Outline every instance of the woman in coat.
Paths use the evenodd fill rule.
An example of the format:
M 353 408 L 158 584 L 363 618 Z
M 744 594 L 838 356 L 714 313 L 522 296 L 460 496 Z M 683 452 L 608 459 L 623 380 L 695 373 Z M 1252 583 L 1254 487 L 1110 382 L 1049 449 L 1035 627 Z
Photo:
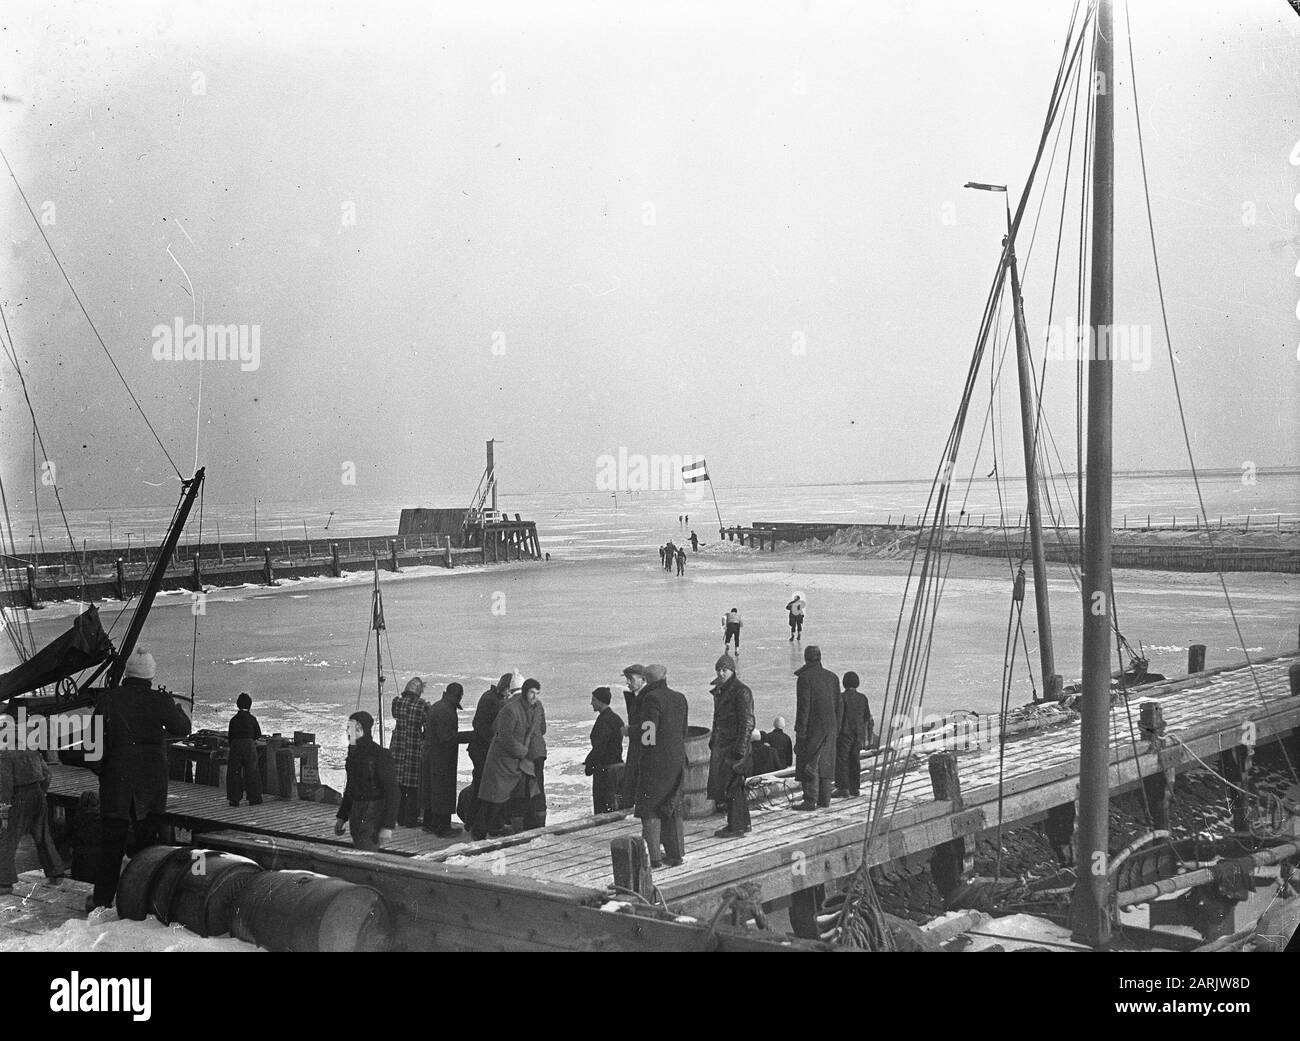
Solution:
M 447 685 L 441 699 L 429 707 L 424 720 L 424 741 L 420 775 L 420 802 L 423 812 L 423 830 L 443 838 L 460 833 L 460 829 L 451 826 L 451 814 L 456 810 L 456 794 L 459 732 L 458 714 L 463 693 L 462 684 L 454 682 Z
M 501 708 L 496 718 L 493 738 L 486 757 L 478 793 L 478 802 L 473 831 L 475 839 L 485 838 L 489 833 L 502 831 L 505 807 L 517 787 L 523 784 L 529 796 L 536 788 L 527 788 L 537 772 L 534 761 L 529 758 L 530 748 L 536 750 L 542 715 L 536 708 L 536 696 L 541 687 L 539 682 L 531 679 L 523 682 L 521 686 Z
M 393 700 L 391 710 L 394 721 L 394 728 L 389 750 L 394 758 L 401 797 L 397 823 L 405 828 L 418 825 L 420 807 L 419 792 L 424 720 L 430 706 L 422 697 L 425 685 L 420 676 L 409 680 L 403 692 Z

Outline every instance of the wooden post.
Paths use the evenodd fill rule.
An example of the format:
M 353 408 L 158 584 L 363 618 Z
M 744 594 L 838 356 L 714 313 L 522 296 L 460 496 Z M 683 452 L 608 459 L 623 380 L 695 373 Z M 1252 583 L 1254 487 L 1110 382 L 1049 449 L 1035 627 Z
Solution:
M 1188 660 L 1187 671 L 1188 675 L 1204 671 L 1205 666 L 1206 646 L 1201 644 L 1192 644 L 1188 650 Z
M 115 561 L 117 599 L 124 602 L 127 598 L 126 587 L 126 582 L 123 559 L 119 557 Z
M 271 558 L 271 551 L 269 547 L 264 548 L 264 578 L 265 582 L 268 586 L 274 584 L 274 573 Z
M 298 796 L 294 754 L 288 748 L 280 748 L 276 750 L 275 761 L 275 771 L 277 779 L 277 786 L 282 797 L 295 800 Z
M 1170 826 L 1169 810 L 1175 782 L 1175 768 L 1171 765 L 1151 775 L 1143 776 L 1142 781 L 1146 802 L 1149 808 L 1152 828 L 1168 830 Z M 1143 739 L 1151 743 L 1158 749 L 1162 744 L 1166 727 L 1161 704 L 1155 701 L 1142 701 L 1140 709 L 1139 728 Z
M 395 539 L 389 541 L 390 557 L 390 570 L 395 573 L 399 571 L 397 543 Z
M 39 599 L 37 587 L 37 572 L 35 566 L 29 564 L 26 569 L 27 579 L 27 592 L 28 606 L 33 609 L 39 607 Z
M 938 890 L 947 899 L 962 883 L 963 875 L 973 867 L 973 862 L 968 864 L 968 851 L 964 838 L 956 838 L 934 847 L 931 862 L 931 874 Z M 928 760 L 934 800 L 951 802 L 951 812 L 960 811 L 964 805 L 962 795 L 956 754 L 950 751 L 933 753 Z M 973 846 L 970 852 L 973 858 Z
M 619 836 L 610 841 L 614 884 L 620 890 L 639 895 L 649 903 L 654 903 L 654 890 L 648 852 L 644 839 L 640 836 Z
M 332 543 L 331 547 L 332 569 L 331 567 L 333 577 L 341 577 L 341 566 L 339 552 L 339 548 L 337 543 Z
M 449 569 L 453 567 L 452 544 L 451 536 L 448 534 L 444 536 L 444 566 Z
M 480 533 L 480 548 L 481 564 L 485 566 L 488 562 L 487 543 L 487 533 L 485 528 Z

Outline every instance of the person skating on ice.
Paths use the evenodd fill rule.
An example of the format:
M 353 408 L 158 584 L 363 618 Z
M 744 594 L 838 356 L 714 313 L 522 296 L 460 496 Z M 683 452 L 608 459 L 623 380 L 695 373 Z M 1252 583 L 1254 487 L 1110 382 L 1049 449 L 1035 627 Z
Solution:
M 801 593 L 796 591 L 793 599 L 785 606 L 789 614 L 790 642 L 801 640 L 803 623 L 806 609 L 806 603 Z

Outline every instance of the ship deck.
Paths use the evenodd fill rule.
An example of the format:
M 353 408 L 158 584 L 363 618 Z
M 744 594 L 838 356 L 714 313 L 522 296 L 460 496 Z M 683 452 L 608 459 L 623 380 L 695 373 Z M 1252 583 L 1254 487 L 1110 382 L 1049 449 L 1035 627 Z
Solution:
M 865 820 L 875 768 L 866 760 L 862 798 L 835 801 L 830 808 L 807 813 L 791 809 L 792 797 L 779 789 L 752 812 L 752 831 L 740 841 L 713 837 L 723 820 L 717 816 L 686 821 L 686 863 L 656 870 L 652 881 L 668 904 L 684 913 L 708 916 L 726 889 L 741 883 L 756 884 L 767 907 L 784 907 L 795 892 L 851 874 L 864 858 L 878 865 L 924 852 L 952 839 L 986 833 L 999 827 L 999 769 L 1003 775 L 1001 817 L 1005 829 L 1032 823 L 1077 796 L 1079 723 L 1075 720 L 1008 738 L 1001 768 L 997 743 L 957 751 L 963 804 L 935 799 L 926 769 L 912 770 L 897 789 L 896 811 L 869 843 L 864 843 Z M 1112 708 L 1111 794 L 1117 795 L 1167 767 L 1183 768 L 1242 744 L 1250 730 L 1257 745 L 1292 737 L 1300 728 L 1300 697 L 1291 695 L 1287 671 L 1300 657 L 1294 652 L 1254 664 L 1225 667 L 1148 687 Z M 623 810 L 484 842 L 441 840 L 417 830 L 400 829 L 370 867 L 401 859 L 436 876 L 441 868 L 462 879 L 476 875 L 532 880 L 539 889 L 602 892 L 613 884 L 611 842 L 639 832 L 639 823 Z M 276 850 L 279 867 L 320 864 L 310 853 L 351 845 L 333 834 L 335 806 L 271 798 L 260 807 L 229 807 L 221 789 L 172 781 L 166 818 L 175 826 L 191 830 L 254 856 L 259 848 Z M 1137 726 L 1139 698 L 1160 701 L 1169 737 L 1161 751 L 1130 733 L 1129 715 Z M 54 766 L 51 796 L 68 803 L 98 782 L 87 770 Z M 919 738 L 913 751 L 926 751 Z

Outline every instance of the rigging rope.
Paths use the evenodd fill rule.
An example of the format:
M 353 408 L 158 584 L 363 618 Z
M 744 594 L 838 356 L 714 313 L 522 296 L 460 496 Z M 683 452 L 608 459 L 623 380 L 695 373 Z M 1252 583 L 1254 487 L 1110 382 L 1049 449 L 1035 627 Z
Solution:
M 127 382 L 79 295 L 47 235 L 4 151 L 0 148 L 0 158 L 4 163 L 23 202 L 49 252 L 82 313 L 113 368 L 157 443 L 180 480 L 185 480 Z

